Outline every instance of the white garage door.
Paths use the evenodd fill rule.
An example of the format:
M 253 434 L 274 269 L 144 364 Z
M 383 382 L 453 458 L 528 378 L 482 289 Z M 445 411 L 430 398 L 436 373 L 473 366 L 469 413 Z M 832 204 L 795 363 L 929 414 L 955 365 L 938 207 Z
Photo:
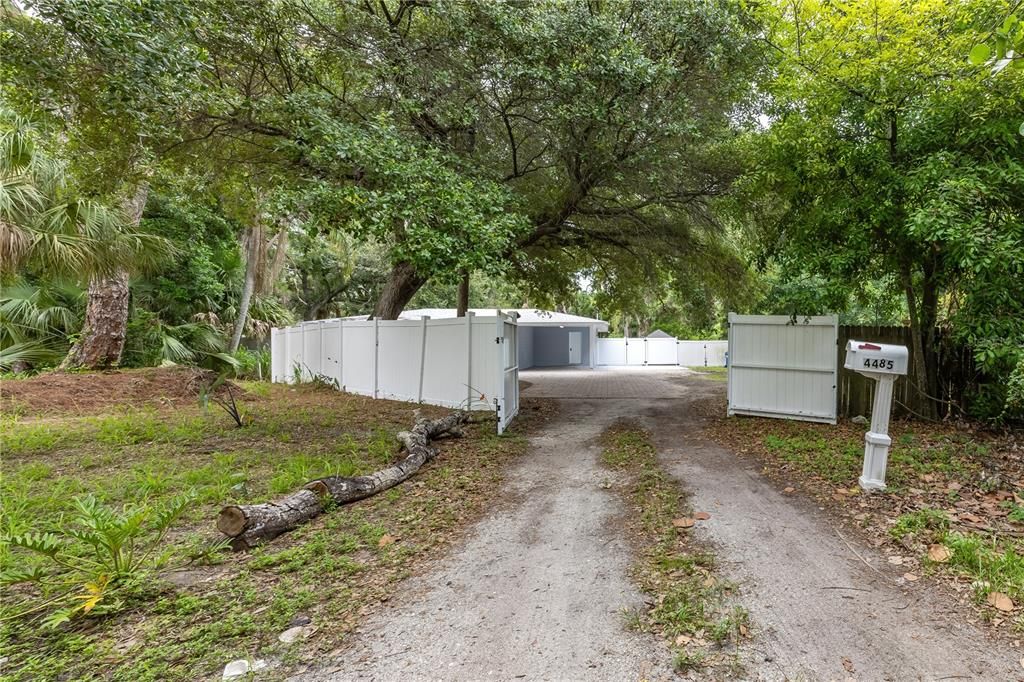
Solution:
M 728 415 L 740 414 L 836 423 L 836 408 L 838 322 L 836 316 L 799 317 L 738 315 L 729 313 Z

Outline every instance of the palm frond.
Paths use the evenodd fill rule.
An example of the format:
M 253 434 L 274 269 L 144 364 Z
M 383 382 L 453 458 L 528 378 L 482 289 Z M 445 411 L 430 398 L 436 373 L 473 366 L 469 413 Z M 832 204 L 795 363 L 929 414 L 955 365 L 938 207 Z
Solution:
M 55 364 L 63 357 L 64 352 L 39 340 L 14 344 L 0 349 L 0 371 L 10 371 L 15 364 L 21 362 L 36 366 Z

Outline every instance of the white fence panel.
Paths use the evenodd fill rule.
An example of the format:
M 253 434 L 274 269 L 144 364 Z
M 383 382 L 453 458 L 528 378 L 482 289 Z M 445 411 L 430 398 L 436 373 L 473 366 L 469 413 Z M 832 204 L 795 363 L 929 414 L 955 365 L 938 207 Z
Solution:
M 380 324 L 378 330 L 378 359 L 379 363 L 377 383 L 378 389 L 377 397 L 396 400 L 417 401 L 419 396 L 419 374 L 421 358 L 422 332 L 422 323 L 416 319 L 411 321 L 388 321 Z
M 342 335 L 342 324 L 340 320 L 324 320 L 321 325 L 321 366 L 320 373 L 327 378 L 337 382 L 339 388 L 344 384 L 342 373 L 341 354 L 343 340 Z
M 504 351 L 496 335 L 497 320 L 493 317 L 478 317 L 469 312 L 469 317 L 472 321 L 471 334 L 471 353 L 469 366 L 470 372 L 466 380 L 469 388 L 466 392 L 468 403 L 471 409 L 496 409 L 496 401 L 502 397 L 502 371 L 504 367 Z
M 626 339 L 622 338 L 597 338 L 597 348 L 598 352 L 596 364 L 604 366 L 626 365 Z
M 343 381 L 342 390 L 362 395 L 375 396 L 376 382 L 375 383 L 377 358 L 376 349 L 376 325 L 374 321 L 345 321 L 343 325 L 342 356 Z
M 467 385 L 468 350 L 465 318 L 430 321 L 428 328 L 425 356 L 427 360 L 423 370 L 424 375 L 422 400 L 428 403 L 452 407 L 464 405 L 470 390 Z
M 321 323 L 318 321 L 302 322 L 302 368 L 304 380 L 308 380 L 321 373 Z
M 330 320 L 307 322 L 283 329 L 271 330 L 272 381 L 291 382 L 295 377 L 294 368 L 301 368 L 300 380 L 308 380 L 317 374 L 335 380 L 342 390 L 369 396 L 483 410 L 502 409 L 503 429 L 518 411 L 519 399 L 516 349 L 518 329 L 515 319 L 497 312 L 495 316 L 475 316 L 471 313 L 465 318 L 434 320 L 394 321 Z
M 278 328 L 271 328 L 271 376 L 270 378 L 272 382 L 285 382 L 287 377 L 285 369 L 287 361 L 285 353 L 285 337 L 286 331 Z
M 645 340 L 640 338 L 634 338 L 630 339 L 626 339 L 626 365 L 643 365 L 646 361 L 646 347 Z
M 502 345 L 500 378 L 501 386 L 501 392 L 498 401 L 498 433 L 501 434 L 514 417 L 518 414 L 520 398 L 519 394 L 518 333 L 516 318 L 499 314 L 497 322 L 497 333 Z
M 729 314 L 729 331 L 728 413 L 836 423 L 837 349 L 838 322 L 835 316 L 797 317 L 793 325 L 789 316 L 753 316 Z
M 677 357 L 679 365 L 691 367 L 714 366 L 725 366 L 725 358 L 728 347 L 728 341 L 721 340 L 717 341 L 711 340 L 679 340 Z
M 294 382 L 296 375 L 302 376 L 303 358 L 303 329 L 301 325 L 290 327 L 285 330 L 285 353 L 286 357 L 285 370 L 285 382 Z
M 728 349 L 728 341 L 725 340 L 721 341 L 710 341 L 706 342 L 706 366 L 722 367 L 726 366 L 726 356 Z
M 674 365 L 678 364 L 677 355 L 677 342 L 675 338 L 648 338 L 644 339 L 646 346 L 646 364 L 651 365 Z
M 706 342 L 702 341 L 684 340 L 678 341 L 677 352 L 677 364 L 688 367 L 694 367 L 705 366 L 706 356 Z

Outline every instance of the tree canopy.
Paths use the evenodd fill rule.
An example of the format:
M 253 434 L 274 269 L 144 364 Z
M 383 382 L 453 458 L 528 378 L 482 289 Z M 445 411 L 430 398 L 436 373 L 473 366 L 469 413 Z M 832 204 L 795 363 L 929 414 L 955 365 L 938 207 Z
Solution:
M 937 354 L 941 335 L 970 347 L 982 371 L 996 378 L 1023 372 L 1024 235 L 1022 225 L 1022 24 L 1010 3 L 977 0 L 735 3 L 727 0 L 470 2 L 458 0 L 187 0 L 171 3 L 154 0 L 29 0 L 2 6 L 0 101 L 39 130 L 38 143 L 96 206 L 116 206 L 143 186 L 151 190 L 137 233 L 157 232 L 180 247 L 172 268 L 134 280 L 129 361 L 154 361 L 133 339 L 188 337 L 203 323 L 219 334 L 263 331 L 271 320 L 361 312 L 391 319 L 417 300 L 452 305 L 457 282 L 467 281 L 477 304 L 530 304 L 602 314 L 621 331 L 659 326 L 702 334 L 721 334 L 725 312 L 841 313 L 848 321 L 910 323 L 925 394 L 938 395 Z M 67 273 L 34 272 L 25 282 L 50 292 L 59 280 L 96 287 L 85 267 Z

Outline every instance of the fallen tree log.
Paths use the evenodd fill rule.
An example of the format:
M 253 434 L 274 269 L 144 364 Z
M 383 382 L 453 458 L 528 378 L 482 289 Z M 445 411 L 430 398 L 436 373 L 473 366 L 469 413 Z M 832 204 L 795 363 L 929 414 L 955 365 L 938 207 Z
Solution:
M 340 505 L 367 498 L 390 488 L 408 479 L 437 454 L 437 449 L 430 447 L 430 441 L 443 437 L 456 437 L 461 435 L 461 425 L 470 421 L 469 412 L 458 411 L 437 420 L 418 419 L 411 430 L 398 433 L 397 437 L 408 454 L 404 459 L 394 465 L 366 476 L 349 477 L 331 476 L 309 482 L 301 489 L 277 501 L 250 505 L 230 505 L 223 508 L 218 516 L 217 529 L 230 538 L 231 547 L 237 551 L 256 546 L 313 519 L 324 511 L 325 503 Z

